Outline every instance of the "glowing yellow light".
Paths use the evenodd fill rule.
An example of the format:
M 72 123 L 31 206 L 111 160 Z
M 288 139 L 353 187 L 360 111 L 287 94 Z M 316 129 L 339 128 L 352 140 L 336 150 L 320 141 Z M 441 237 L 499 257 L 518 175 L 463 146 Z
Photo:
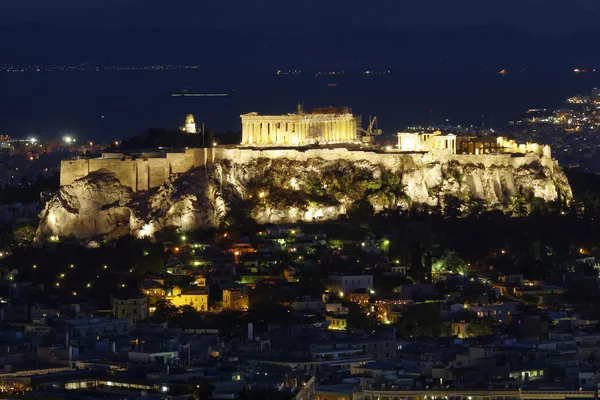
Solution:
M 259 194 L 259 198 L 264 198 L 265 196 L 265 192 L 262 192 L 262 190 Z
M 74 267 L 73 263 L 72 265 L 71 263 L 70 268 L 73 269 Z
M 64 272 L 63 274 L 62 272 L 60 275 L 60 278 L 64 278 L 65 276 Z
M 121 284 L 122 289 L 123 288 L 126 287 L 126 284 Z
M 186 240 L 186 236 L 184 235 L 182 235 L 181 238 L 182 241 L 185 241 Z
M 89 288 L 91 287 L 91 283 L 87 283 L 86 287 Z
M 37 265 L 33 265 L 33 269 L 36 269 L 37 267 Z
M 76 296 L 77 294 L 78 293 L 74 291 L 73 293 L 72 291 L 73 296 Z
M 106 269 L 109 267 L 106 265 L 104 265 L 103 268 Z
M 342 291 L 339 292 L 339 297 L 342 298 L 344 297 L 344 292 Z
M 56 286 L 59 287 L 60 285 L 60 283 L 58 282 L 56 282 Z

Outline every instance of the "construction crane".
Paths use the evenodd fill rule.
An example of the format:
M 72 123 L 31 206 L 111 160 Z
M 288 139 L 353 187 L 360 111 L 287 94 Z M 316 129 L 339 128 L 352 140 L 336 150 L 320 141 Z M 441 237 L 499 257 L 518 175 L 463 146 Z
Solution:
M 362 139 L 362 143 L 367 144 L 373 144 L 376 136 L 380 135 L 383 131 L 380 129 L 375 129 L 376 124 L 377 120 L 377 117 L 372 117 L 374 118 L 369 117 L 369 125 L 367 129 L 359 128 L 359 132 L 363 133 Z

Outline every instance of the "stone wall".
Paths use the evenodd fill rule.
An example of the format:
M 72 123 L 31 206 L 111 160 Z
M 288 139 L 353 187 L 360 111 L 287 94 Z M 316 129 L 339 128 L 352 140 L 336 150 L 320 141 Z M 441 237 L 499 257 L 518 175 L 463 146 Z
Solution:
M 121 183 L 135 191 L 143 191 L 161 186 L 171 174 L 184 173 L 195 167 L 210 164 L 216 160 L 229 160 L 237 164 L 244 164 L 259 158 L 273 159 L 282 158 L 303 162 L 311 159 L 318 158 L 328 161 L 344 160 L 353 161 L 367 161 L 373 164 L 378 164 L 395 171 L 406 171 L 414 169 L 425 164 L 436 163 L 444 164 L 449 162 L 456 161 L 463 165 L 468 164 L 482 165 L 487 168 L 491 166 L 518 168 L 539 159 L 544 166 L 549 166 L 554 163 L 548 152 L 541 156 L 535 153 L 517 154 L 492 154 L 486 155 L 450 154 L 444 151 L 416 152 L 412 153 L 391 151 L 385 152 L 354 150 L 343 148 L 329 148 L 309 149 L 285 148 L 267 149 L 222 148 L 188 149 L 183 153 L 168 153 L 165 158 L 121 158 L 111 159 L 107 158 L 72 160 L 66 160 L 61 163 L 60 185 L 65 186 L 96 171 L 114 175 Z
M 436 162 L 443 164 L 454 160 L 463 164 L 480 164 L 485 167 L 496 166 L 511 166 L 516 168 L 529 164 L 535 160 L 541 160 L 543 164 L 552 163 L 552 160 L 534 153 L 520 154 L 493 154 L 485 155 L 451 154 L 444 151 L 416 152 L 412 153 L 391 151 L 392 152 L 380 152 L 356 150 L 349 150 L 345 148 L 315 149 L 300 150 L 296 149 L 239 149 L 215 148 L 215 158 L 221 160 L 226 159 L 236 163 L 247 163 L 254 159 L 261 158 L 273 159 L 282 158 L 304 162 L 310 159 L 319 158 L 328 161 L 333 161 L 341 159 L 351 161 L 367 161 L 373 164 L 379 164 L 392 170 L 409 170 L 421 165 Z
M 93 172 L 106 173 L 114 176 L 124 185 L 136 192 L 158 187 L 164 183 L 171 174 L 186 172 L 195 167 L 203 165 L 213 160 L 213 149 L 186 149 L 184 153 L 168 153 L 165 158 L 105 158 L 70 160 L 61 161 L 60 182 L 61 186 L 69 185 L 76 180 L 84 177 Z

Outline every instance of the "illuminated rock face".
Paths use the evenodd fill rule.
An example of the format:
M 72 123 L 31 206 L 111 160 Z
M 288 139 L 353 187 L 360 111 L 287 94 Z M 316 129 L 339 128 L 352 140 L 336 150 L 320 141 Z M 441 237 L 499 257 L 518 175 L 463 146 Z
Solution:
M 37 234 L 38 239 L 73 236 L 78 238 L 109 237 L 131 234 L 140 237 L 152 237 L 155 232 L 169 226 L 177 227 L 184 231 L 230 223 L 246 215 L 260 223 L 329 220 L 348 213 L 360 212 L 365 205 L 377 212 L 427 206 L 445 209 L 448 196 L 459 199 L 462 214 L 470 212 L 467 205 L 476 203 L 485 209 L 495 209 L 510 212 L 515 198 L 523 198 L 527 203 L 536 197 L 550 202 L 560 197 L 567 202 L 573 197 L 567 179 L 553 159 L 533 154 L 520 157 L 500 156 L 460 156 L 437 157 L 418 155 L 378 155 L 354 152 L 343 158 L 327 159 L 324 151 L 321 157 L 309 157 L 304 153 L 289 153 L 293 156 L 253 157 L 222 157 L 206 167 L 202 166 L 170 177 L 159 188 L 135 193 L 112 175 L 94 173 L 62 187 L 43 212 Z

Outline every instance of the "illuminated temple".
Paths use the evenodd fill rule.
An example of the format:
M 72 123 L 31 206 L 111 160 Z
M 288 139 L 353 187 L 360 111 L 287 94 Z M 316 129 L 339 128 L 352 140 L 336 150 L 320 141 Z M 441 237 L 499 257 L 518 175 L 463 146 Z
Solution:
M 312 144 L 350 143 L 357 141 L 357 118 L 346 108 L 339 108 L 329 107 L 306 112 L 299 105 L 298 112 L 284 115 L 260 115 L 255 112 L 241 115 L 242 125 L 242 146 L 300 146 Z

